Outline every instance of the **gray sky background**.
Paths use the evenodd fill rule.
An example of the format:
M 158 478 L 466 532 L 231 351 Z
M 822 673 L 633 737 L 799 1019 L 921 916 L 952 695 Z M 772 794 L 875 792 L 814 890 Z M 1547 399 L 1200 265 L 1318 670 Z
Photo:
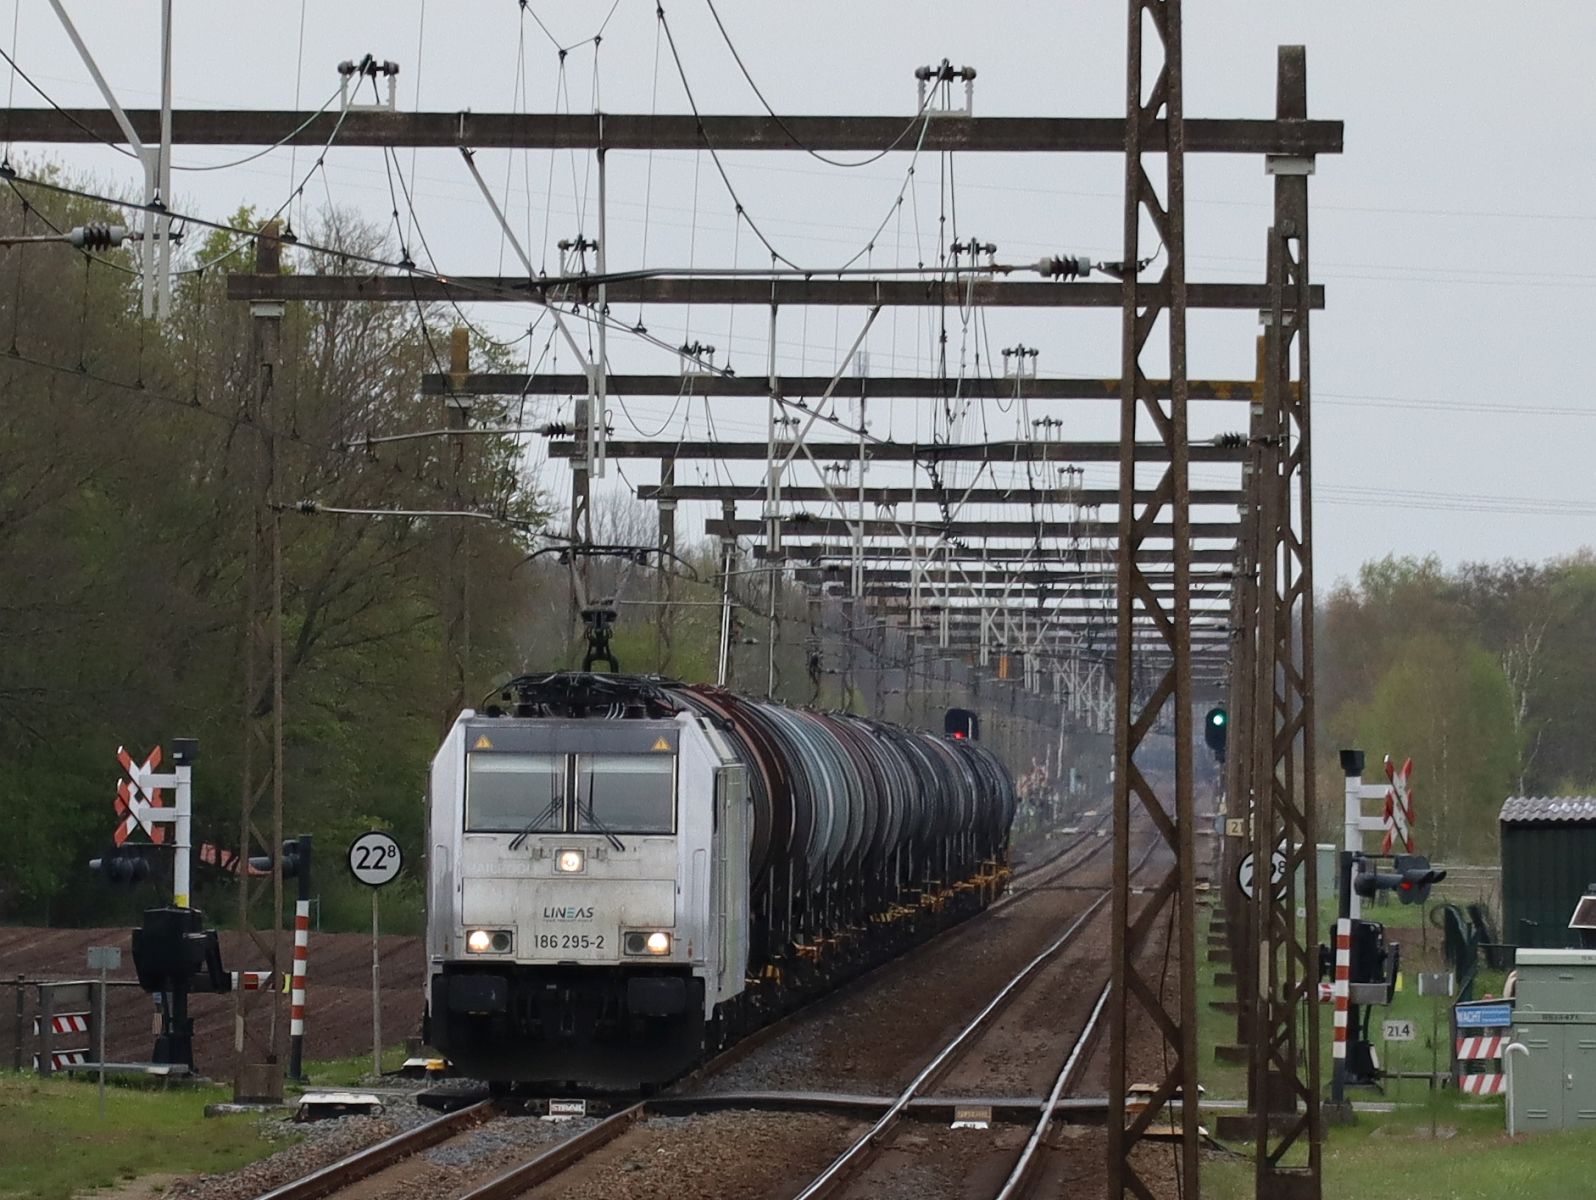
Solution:
M 1266 116 L 1272 113 L 1276 44 L 1307 44 L 1311 115 L 1346 121 L 1346 153 L 1321 159 L 1311 185 L 1313 270 L 1329 299 L 1313 326 L 1317 572 L 1321 588 L 1382 554 L 1438 554 L 1446 561 L 1559 556 L 1596 542 L 1595 411 L 1588 371 L 1596 269 L 1596 97 L 1588 77 L 1596 8 L 1588 3 L 1209 3 L 1185 5 L 1188 116 Z M 179 106 L 285 108 L 319 106 L 336 87 L 335 63 L 367 52 L 402 63 L 400 107 L 433 110 L 592 110 L 595 93 L 606 111 L 686 111 L 683 87 L 658 31 L 651 0 L 619 0 L 596 51 L 589 39 L 611 11 L 608 3 L 534 0 L 547 34 L 511 0 L 307 0 L 302 44 L 299 3 L 178 2 L 174 84 Z M 1124 19 L 1120 3 L 721 3 L 721 15 L 755 78 L 779 112 L 913 114 L 913 67 L 946 58 L 978 67 L 977 114 L 1122 116 Z M 951 184 L 937 155 L 922 155 L 906 188 L 907 153 L 845 171 L 797 154 L 723 155 L 739 199 L 780 250 L 808 266 L 835 265 L 861 249 L 886 217 L 868 261 L 884 264 L 934 257 L 939 206 L 950 201 L 958 236 L 996 242 L 1007 261 L 1063 252 L 1118 257 L 1122 160 L 1112 156 L 956 156 Z M 766 259 L 706 157 L 682 152 L 611 155 L 610 269 L 640 265 L 759 266 Z M 1271 191 L 1258 159 L 1188 158 L 1188 275 L 1193 280 L 1261 280 Z M 454 150 L 398 154 L 417 207 L 397 224 L 419 262 L 418 225 L 442 271 L 459 274 L 518 269 Z M 557 270 L 555 239 L 596 229 L 590 158 L 483 151 L 477 159 L 539 263 Z M 1118 374 L 1118 313 L 990 313 L 949 325 L 950 363 L 1020 342 L 1040 347 L 1043 375 Z M 69 8 L 124 104 L 152 105 L 158 85 L 158 3 L 69 0 Z M 666 0 L 665 10 L 695 96 L 705 112 L 760 111 L 700 0 Z M 244 202 L 275 209 L 316 156 L 282 150 L 232 170 L 178 174 L 177 207 L 219 219 Z M 59 104 L 97 105 L 98 96 L 44 0 L 17 0 L 16 58 Z M 764 314 L 703 309 L 617 313 L 666 339 L 711 341 L 743 375 L 764 371 Z M 385 227 L 392 207 L 381 154 L 335 147 L 305 193 L 311 210 L 331 203 Z M 859 327 L 859 311 L 783 313 L 777 351 L 780 371 L 830 372 Z M 702 409 L 666 399 L 614 413 L 620 436 L 667 427 L 762 440 L 764 401 Z M 1250 376 L 1256 320 L 1247 313 L 1192 317 L 1192 376 Z M 931 371 L 935 316 L 884 312 L 868 340 L 872 373 Z M 108 188 L 134 194 L 132 164 L 104 147 L 47 152 L 96 173 Z M 876 405 L 869 416 L 879 436 L 929 436 L 923 407 Z M 509 342 L 537 315 L 529 307 L 492 305 L 471 313 L 483 331 Z M 1071 437 L 1112 437 L 1111 405 L 1057 407 Z M 671 370 L 673 357 L 627 339 L 611 339 L 615 370 Z M 966 414 L 963 437 L 1010 437 L 1026 412 Z M 1239 426 L 1237 408 L 1193 412 L 1194 434 Z M 178 163 L 230 162 L 237 150 L 180 148 Z M 539 360 L 550 332 L 547 320 L 515 352 Z M 1222 469 L 1197 467 L 1195 482 L 1229 482 Z M 569 410 L 559 400 L 528 411 L 529 420 Z M 542 365 L 574 369 L 557 344 Z M 40 103 L 18 80 L 15 104 Z M 563 77 L 553 40 L 569 46 Z M 1086 478 L 1108 484 L 1111 466 Z

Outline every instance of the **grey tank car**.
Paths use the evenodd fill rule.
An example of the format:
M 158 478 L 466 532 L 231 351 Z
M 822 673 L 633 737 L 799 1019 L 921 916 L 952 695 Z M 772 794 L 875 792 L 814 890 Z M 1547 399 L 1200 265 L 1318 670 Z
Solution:
M 480 710 L 461 713 L 433 761 L 430 779 L 426 1037 L 466 1074 L 500 1085 L 637 1090 L 664 1083 L 746 1032 L 990 903 L 1008 879 L 1007 844 L 1017 799 L 1010 774 L 991 752 L 973 742 L 932 736 L 846 714 L 813 712 L 709 688 L 635 676 L 562 673 L 514 679 Z

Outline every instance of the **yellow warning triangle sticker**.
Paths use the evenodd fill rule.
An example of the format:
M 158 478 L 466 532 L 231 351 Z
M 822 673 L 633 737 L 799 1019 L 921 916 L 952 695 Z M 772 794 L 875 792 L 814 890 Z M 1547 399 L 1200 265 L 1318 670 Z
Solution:
M 481 734 L 473 745 L 473 749 L 480 750 L 492 749 L 493 745 L 486 734 Z
M 665 737 L 661 736 L 656 739 L 651 749 L 654 751 L 664 751 L 668 752 L 671 748 L 669 743 Z

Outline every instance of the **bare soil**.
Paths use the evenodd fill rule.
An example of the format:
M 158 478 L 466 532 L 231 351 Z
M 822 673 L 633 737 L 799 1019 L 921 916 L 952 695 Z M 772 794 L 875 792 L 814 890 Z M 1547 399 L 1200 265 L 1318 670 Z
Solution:
M 371 1050 L 371 942 L 368 934 L 312 934 L 309 948 L 305 1056 L 309 1059 L 347 1057 Z M 0 926 L 0 1068 L 13 1065 L 16 1035 L 14 989 L 5 984 L 16 979 L 87 979 L 86 953 L 89 946 L 119 946 L 123 952 L 123 968 L 109 977 L 114 980 L 134 981 L 129 929 L 49 929 Z M 381 941 L 383 1039 L 391 1045 L 419 1031 L 425 963 L 422 940 L 414 937 L 385 936 Z M 135 987 L 112 987 L 109 992 L 110 1019 L 107 1029 L 107 1057 L 112 1061 L 144 1061 L 151 1056 L 157 1014 L 151 997 Z M 215 1078 L 230 1077 L 233 1039 L 232 996 L 199 995 L 192 997 L 197 1072 Z M 223 960 L 229 970 L 259 966 L 239 935 L 222 933 Z M 35 1049 L 29 1026 L 37 1007 L 37 990 L 27 987 L 22 1060 L 27 1066 Z M 284 970 L 291 964 L 291 935 L 285 937 Z M 287 1021 L 286 997 L 281 1018 Z

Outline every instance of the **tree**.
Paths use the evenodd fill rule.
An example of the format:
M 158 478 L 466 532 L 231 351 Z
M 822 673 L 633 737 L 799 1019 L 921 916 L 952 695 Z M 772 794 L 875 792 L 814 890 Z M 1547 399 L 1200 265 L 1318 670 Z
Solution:
M 1529 705 L 1539 741 L 1531 787 L 1532 793 L 1590 793 L 1596 790 L 1596 741 L 1590 734 L 1596 727 L 1596 559 L 1586 552 L 1554 564 L 1546 590 L 1547 619 L 1541 654 L 1542 667 L 1530 685 Z
M 248 464 L 260 437 L 241 401 L 253 385 L 248 309 L 225 300 L 225 273 L 249 267 L 249 238 L 220 230 L 190 252 L 169 322 L 142 322 L 125 258 L 44 246 L 0 255 L 0 463 L 0 544 L 9 583 L 0 603 L 7 652 L 0 656 L 0 760 L 17 806 L 31 814 L 20 835 L 0 841 L 0 916 L 93 922 L 117 913 L 114 900 L 81 882 L 83 863 L 110 840 L 115 746 L 141 751 L 181 735 L 200 739 L 196 839 L 231 849 L 237 838 L 244 560 L 255 513 Z M 359 828 L 381 824 L 419 847 L 426 764 L 436 743 L 442 657 L 439 601 L 450 517 L 300 515 L 293 502 L 397 512 L 446 510 L 446 445 L 437 437 L 377 441 L 438 428 L 437 401 L 418 389 L 455 314 L 417 305 L 288 305 L 271 424 L 278 445 L 284 592 L 287 821 L 292 832 L 312 832 L 335 845 Z M 465 561 L 473 597 L 471 687 L 515 655 L 536 582 L 514 572 L 545 512 L 512 437 L 479 436 L 464 457 L 463 507 L 504 517 L 500 523 L 474 521 Z M 109 215 L 54 198 L 51 210 L 0 211 L 0 230 L 31 232 Z M 329 215 L 306 237 L 347 251 L 381 251 L 381 237 L 352 220 Z M 230 880 L 201 876 L 195 893 L 216 912 L 230 910 Z M 269 712 L 269 690 L 253 706 Z
M 1416 839 L 1437 856 L 1489 861 L 1495 857 L 1497 812 L 1514 785 L 1518 762 L 1514 715 L 1508 683 L 1497 660 L 1475 642 L 1419 633 L 1400 642 L 1358 723 L 1360 742 L 1374 763 L 1385 753 L 1398 760 L 1411 755 L 1416 765 Z

